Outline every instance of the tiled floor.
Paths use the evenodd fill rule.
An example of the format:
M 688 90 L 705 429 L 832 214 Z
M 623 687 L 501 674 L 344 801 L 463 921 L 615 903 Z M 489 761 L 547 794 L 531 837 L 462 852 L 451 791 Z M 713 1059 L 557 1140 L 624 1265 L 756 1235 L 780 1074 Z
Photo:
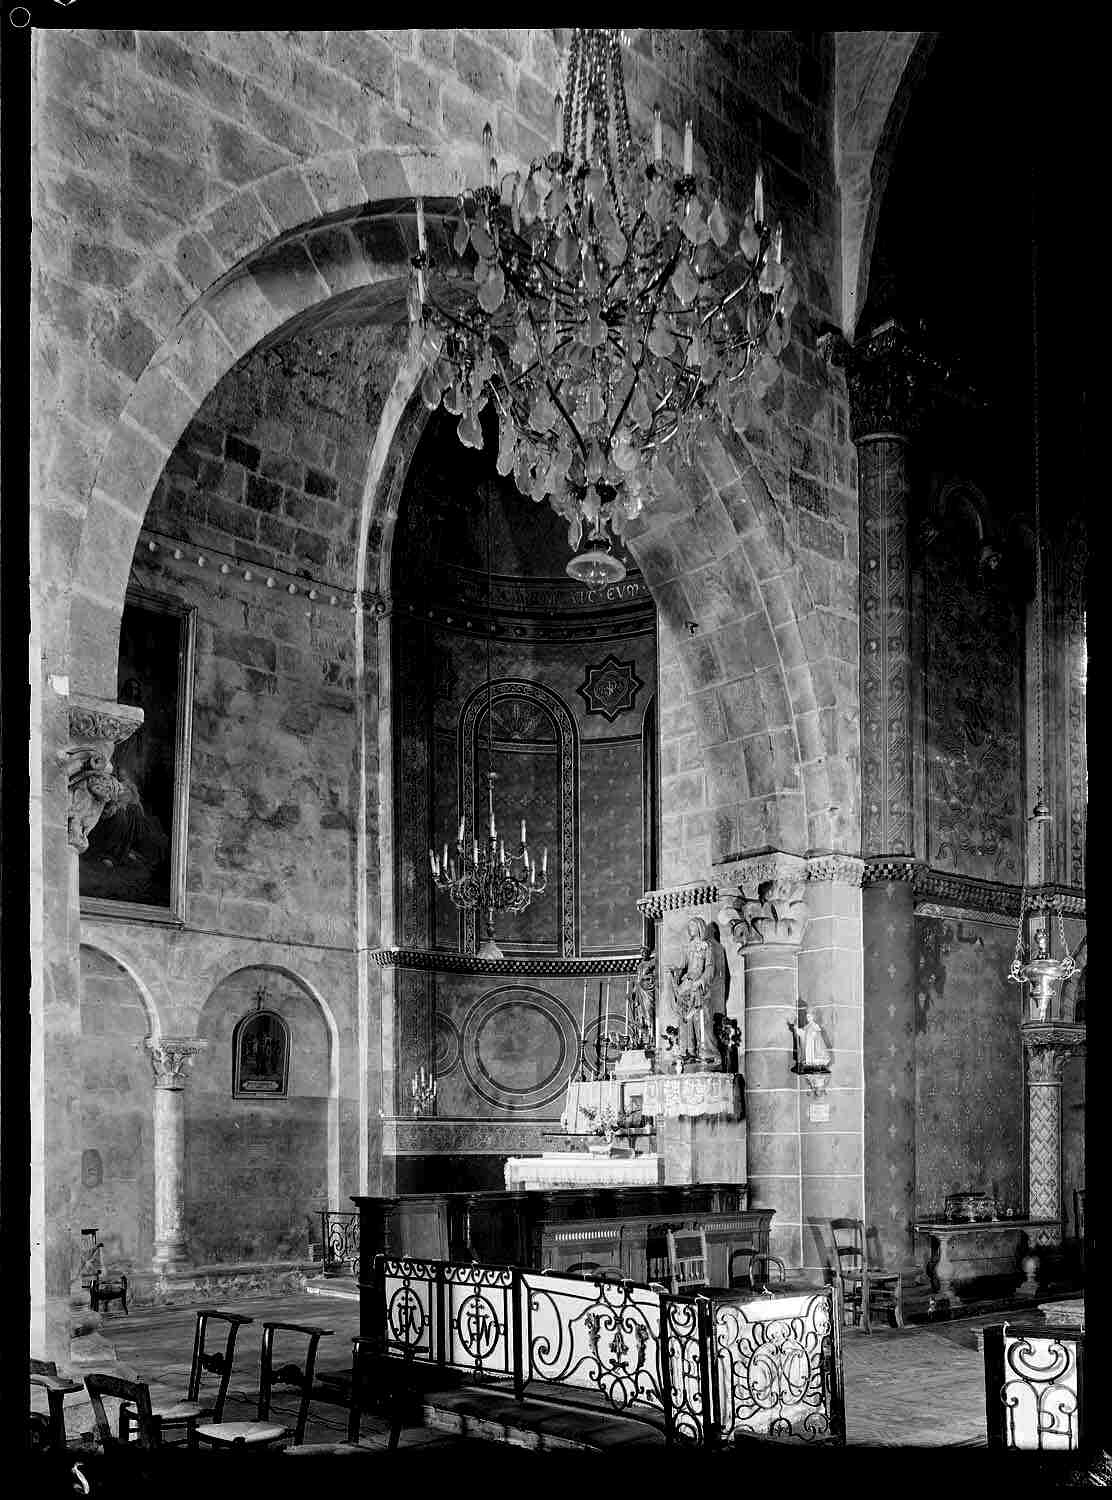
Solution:
M 942 1325 L 875 1329 L 869 1336 L 851 1328 L 845 1331 L 844 1352 L 848 1444 L 876 1448 L 977 1446 L 985 1444 L 983 1355 L 971 1346 L 973 1325 L 954 1322 Z M 358 1332 L 358 1305 L 355 1300 L 303 1294 L 290 1297 L 250 1299 L 227 1305 L 257 1320 L 239 1333 L 227 1418 L 247 1415 L 256 1387 L 262 1320 L 269 1317 L 333 1330 L 320 1344 L 318 1373 L 341 1373 L 350 1369 L 351 1336 Z M 166 1308 L 106 1316 L 102 1332 L 115 1346 L 119 1361 L 147 1381 L 185 1394 L 192 1346 L 194 1310 Z M 346 1436 L 346 1411 L 342 1406 L 314 1401 L 306 1442 L 339 1442 Z M 402 1434 L 401 1446 L 456 1445 L 476 1439 L 429 1428 L 408 1427 Z M 386 1424 L 368 1414 L 363 1418 L 361 1442 L 372 1447 L 386 1444 Z M 282 1403 L 294 1404 L 287 1392 Z

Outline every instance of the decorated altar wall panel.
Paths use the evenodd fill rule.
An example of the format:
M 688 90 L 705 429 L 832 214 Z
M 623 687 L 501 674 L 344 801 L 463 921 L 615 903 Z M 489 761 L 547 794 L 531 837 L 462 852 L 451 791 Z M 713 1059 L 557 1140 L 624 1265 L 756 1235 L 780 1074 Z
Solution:
M 1016 986 L 1005 979 L 1015 942 L 1014 926 L 950 915 L 915 918 L 917 974 L 915 1055 L 916 1061 L 916 1197 L 919 1216 L 940 1208 L 947 1193 L 981 1189 L 996 1195 L 1001 1205 L 1022 1206 L 1024 1145 L 1023 1140 L 1024 1084 Z
M 584 981 L 579 977 L 443 974 L 430 977 L 435 998 L 434 1053 L 438 1085 L 437 1114 L 442 1118 L 519 1121 L 548 1120 L 556 1130 L 568 1082 L 578 1075 L 580 1022 L 584 1009 Z M 588 1077 L 595 1076 L 599 1058 L 611 1056 L 599 1035 L 624 1025 L 625 977 L 587 980 L 586 1057 Z M 408 981 L 426 978 L 410 974 Z
M 498 925 L 499 943 L 507 953 L 561 956 L 631 952 L 641 945 L 641 924 L 634 904 L 645 888 L 646 844 L 642 729 L 655 684 L 653 629 L 643 621 L 636 633 L 559 641 L 499 640 L 492 647 L 495 798 L 500 833 L 516 847 L 519 817 L 525 817 L 533 856 L 548 846 L 548 893 L 525 912 Z M 486 769 L 485 646 L 480 638 L 398 614 L 395 622 L 400 718 L 398 809 L 399 942 L 407 946 L 433 946 L 459 951 L 466 924 L 446 895 L 430 892 L 428 840 L 454 842 L 462 801 L 484 814 L 482 776 Z M 429 907 L 433 913 L 427 939 L 422 936 Z
M 201 1013 L 199 1032 L 209 1045 L 197 1055 L 186 1097 L 186 1153 L 185 1218 L 190 1255 L 194 1263 L 306 1259 L 317 1212 L 327 1205 L 329 1057 L 328 1037 L 320 1009 L 292 978 L 275 970 L 255 968 L 231 975 L 215 988 Z M 262 985 L 265 1008 L 282 1018 L 289 1032 L 289 1064 L 286 1096 L 233 1097 L 233 1034 L 238 1022 L 255 1012 Z

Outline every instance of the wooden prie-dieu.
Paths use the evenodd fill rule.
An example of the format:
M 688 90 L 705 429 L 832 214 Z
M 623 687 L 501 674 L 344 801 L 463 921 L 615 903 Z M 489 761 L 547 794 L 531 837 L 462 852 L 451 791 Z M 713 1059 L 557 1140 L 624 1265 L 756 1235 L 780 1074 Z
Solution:
M 408 1194 L 399 1197 L 354 1197 L 360 1216 L 360 1276 L 363 1322 L 370 1328 L 373 1261 L 379 1251 L 429 1260 L 472 1260 L 563 1272 L 584 1264 L 616 1269 L 637 1283 L 668 1280 L 667 1231 L 702 1229 L 707 1239 L 710 1284 L 719 1288 L 746 1281 L 752 1252 L 767 1253 L 773 1209 L 748 1209 L 745 1184 L 695 1184 L 521 1192 L 491 1191 Z

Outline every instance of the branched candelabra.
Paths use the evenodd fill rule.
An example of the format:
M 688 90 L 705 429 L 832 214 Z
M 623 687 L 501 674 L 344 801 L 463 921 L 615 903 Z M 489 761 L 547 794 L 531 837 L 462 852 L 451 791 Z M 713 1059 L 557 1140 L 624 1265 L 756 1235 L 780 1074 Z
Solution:
M 437 1083 L 434 1074 L 422 1065 L 413 1076 L 410 1087 L 413 1104 L 413 1113 L 417 1116 L 429 1116 L 434 1112 L 437 1093 Z
M 493 800 L 495 773 L 487 771 L 488 828 L 481 842 L 476 835 L 468 848 L 466 841 L 466 819 L 460 819 L 454 856 L 449 856 L 449 846 L 445 843 L 440 858 L 430 849 L 431 870 L 437 889 L 446 892 L 460 910 L 481 912 L 484 926 L 478 956 L 485 959 L 501 959 L 503 955 L 494 938 L 494 920 L 497 913 L 518 913 L 528 908 L 533 896 L 545 892 L 547 881 L 547 847 L 543 851 L 539 870 L 528 850 L 525 819 L 520 824 L 520 844 L 516 852 L 507 855 L 504 840 L 497 831 Z

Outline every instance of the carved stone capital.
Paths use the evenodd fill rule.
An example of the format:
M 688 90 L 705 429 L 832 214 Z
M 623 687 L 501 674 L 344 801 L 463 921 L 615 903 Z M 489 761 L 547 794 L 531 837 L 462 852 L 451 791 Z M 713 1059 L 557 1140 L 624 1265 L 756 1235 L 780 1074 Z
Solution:
M 156 1039 L 146 1039 L 144 1044 L 150 1057 L 154 1071 L 154 1087 L 173 1091 L 183 1089 L 188 1077 L 187 1070 L 195 1055 L 209 1045 L 205 1039 L 160 1037 Z
M 120 782 L 111 774 L 113 756 L 116 746 L 128 739 L 143 723 L 144 713 L 138 706 L 114 703 L 107 700 L 71 698 L 69 705 L 68 737 L 66 746 L 58 752 L 58 762 L 66 768 L 68 780 L 68 842 L 79 854 L 88 848 L 88 836 L 98 821 L 105 806 L 117 799 L 121 792 Z
M 950 373 L 944 365 L 925 351 L 922 342 L 893 320 L 879 328 L 871 337 L 849 350 L 840 361 L 844 366 L 849 397 L 851 437 L 855 443 L 878 437 L 913 437 L 918 433 L 933 389 L 946 386 Z
M 1028 1059 L 1028 1084 L 1057 1084 L 1061 1082 L 1064 1066 L 1068 1057 L 1085 1046 L 1085 1027 L 1078 1023 L 1023 1023 L 1021 1030 L 1024 1048 Z
M 799 856 L 773 851 L 767 854 L 737 861 L 722 869 L 723 876 L 736 883 L 737 894 L 722 893 L 724 904 L 719 914 L 720 927 L 727 932 L 737 952 L 759 945 L 794 947 L 801 943 L 808 914 L 804 899 L 809 862 Z

